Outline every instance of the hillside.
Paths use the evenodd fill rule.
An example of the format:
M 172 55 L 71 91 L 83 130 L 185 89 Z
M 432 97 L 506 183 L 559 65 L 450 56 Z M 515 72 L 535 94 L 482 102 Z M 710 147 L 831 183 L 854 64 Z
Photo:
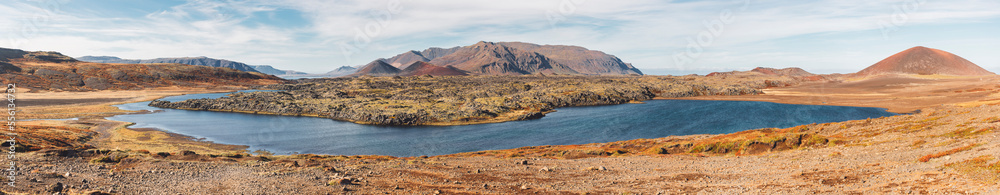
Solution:
M 619 74 L 625 75 L 632 74 L 643 74 L 638 69 L 634 68 L 631 64 L 623 62 L 618 58 L 600 51 L 592 50 L 577 46 L 553 45 L 538 45 L 529 43 L 515 42 L 500 42 L 501 45 L 525 51 L 536 52 L 545 56 L 553 60 L 568 66 L 572 69 L 583 74 L 600 74 L 598 75 Z
M 426 62 L 421 61 L 417 61 L 408 65 L 400 72 L 400 76 L 418 76 L 422 75 L 443 76 L 460 76 L 469 75 L 464 72 L 456 68 L 451 66 L 447 66 L 443 67 L 434 65 Z
M 363 75 L 376 76 L 396 76 L 402 71 L 395 67 L 384 62 L 382 58 L 369 63 L 356 71 L 356 72 L 349 76 L 359 76 Z
M 247 72 L 224 68 L 178 64 L 115 64 L 82 62 L 55 52 L 28 52 L 12 49 L 1 49 L 5 58 L 0 63 L 0 80 L 6 83 L 16 83 L 18 87 L 28 88 L 36 90 L 61 91 L 80 91 L 103 90 L 138 89 L 175 86 L 186 87 L 216 88 L 231 86 L 245 86 L 282 83 L 287 81 L 276 77 L 256 72 Z M 15 57 L 10 54 L 25 53 L 20 57 Z
M 100 63 L 138 64 L 169 63 L 173 63 L 193 65 L 230 68 L 241 71 L 255 72 L 259 72 L 251 66 L 244 63 L 220 59 L 209 58 L 204 56 L 198 57 L 161 58 L 151 59 L 123 59 L 112 56 L 85 56 L 76 58 L 81 61 Z
M 957 55 L 945 51 L 921 46 L 917 46 L 895 54 L 855 74 L 859 76 L 887 75 L 898 74 L 935 75 L 974 76 L 979 76 L 996 75 L 967 60 Z
M 409 64 L 420 61 L 443 67 L 451 66 L 473 75 L 505 75 L 548 74 L 597 75 L 614 75 L 643 74 L 639 70 L 624 62 L 612 55 L 576 46 L 548 45 L 541 45 L 517 42 L 479 42 L 470 46 L 447 48 L 429 48 L 422 51 L 409 51 L 381 61 L 400 69 L 406 69 Z

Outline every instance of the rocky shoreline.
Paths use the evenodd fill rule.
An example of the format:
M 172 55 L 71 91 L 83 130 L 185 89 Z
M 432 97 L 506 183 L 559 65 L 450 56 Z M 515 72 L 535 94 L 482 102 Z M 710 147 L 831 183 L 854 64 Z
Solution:
M 262 114 L 322 117 L 364 124 L 385 125 L 460 125 L 536 119 L 560 107 L 621 104 L 652 99 L 658 97 L 687 97 L 705 95 L 753 95 L 762 93 L 761 89 L 769 87 L 792 85 L 800 82 L 796 78 L 783 76 L 726 77 L 678 76 L 590 76 L 530 75 L 526 76 L 437 76 L 336 78 L 330 79 L 306 79 L 294 84 L 270 85 L 262 88 L 282 91 L 239 93 L 216 99 L 194 99 L 176 102 L 154 100 L 148 106 L 164 108 Z

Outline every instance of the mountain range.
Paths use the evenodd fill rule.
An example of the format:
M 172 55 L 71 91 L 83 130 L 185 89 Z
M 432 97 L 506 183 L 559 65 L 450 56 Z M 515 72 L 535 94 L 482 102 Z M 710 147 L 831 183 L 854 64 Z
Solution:
M 482 41 L 469 46 L 448 48 L 429 48 L 422 51 L 410 51 L 385 59 L 379 59 L 372 62 L 359 69 L 353 76 L 364 75 L 378 75 L 385 76 L 389 70 L 381 66 L 388 65 L 396 68 L 400 73 L 415 62 L 426 62 L 420 64 L 422 68 L 430 68 L 435 70 L 423 70 L 425 74 L 435 75 L 440 71 L 444 71 L 453 76 L 456 71 L 471 75 L 507 75 L 544 74 L 597 75 L 614 75 L 643 74 L 640 70 L 614 56 L 605 53 L 576 46 L 550 45 L 541 45 L 518 42 L 488 42 Z M 366 66 L 380 66 L 370 68 Z
M 307 75 L 308 73 L 291 70 L 285 70 L 277 69 L 269 65 L 248 65 L 250 66 L 255 70 L 262 73 L 273 75 Z
M 236 70 L 252 72 L 259 72 L 251 66 L 244 63 L 231 61 L 227 60 L 210 58 L 202 56 L 200 57 L 190 57 L 168 58 L 144 59 L 123 59 L 112 56 L 84 56 L 75 59 L 82 61 L 100 63 L 136 64 L 174 63 L 193 65 L 216 67 L 232 68 Z
M 6 83 L 12 83 L 16 81 L 17 86 L 34 90 L 63 91 L 119 90 L 128 89 L 138 89 L 164 87 L 211 87 L 246 86 L 281 83 L 289 82 L 277 77 L 257 72 L 243 71 L 227 68 L 168 63 L 132 64 L 82 62 L 57 52 L 43 51 L 27 51 L 12 49 L 0 48 L 0 80 Z M 105 58 L 110 60 L 114 58 Z

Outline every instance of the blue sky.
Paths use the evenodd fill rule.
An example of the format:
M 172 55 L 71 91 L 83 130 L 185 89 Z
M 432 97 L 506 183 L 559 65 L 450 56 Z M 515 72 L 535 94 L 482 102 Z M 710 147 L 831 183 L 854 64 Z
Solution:
M 890 55 L 914 46 L 924 46 L 952 52 L 994 72 L 1000 72 L 1000 1 L 988 0 L 878 0 L 856 1 L 830 0 L 796 1 L 757 0 L 693 1 L 632 0 L 628 1 L 566 0 L 480 1 L 476 0 L 432 1 L 397 0 L 360 0 L 338 1 L 312 0 L 152 1 L 112 0 L 77 1 L 69 0 L 12 0 L 0 4 L 0 47 L 61 52 L 69 56 L 108 55 L 131 59 L 166 57 L 204 56 L 316 73 L 325 72 L 344 65 L 360 65 L 381 57 L 389 57 L 409 50 L 470 45 L 480 41 L 515 41 L 557 45 L 576 45 L 613 54 L 649 73 L 705 73 L 713 71 L 747 70 L 757 67 L 799 67 L 816 73 L 845 73 L 858 71 Z

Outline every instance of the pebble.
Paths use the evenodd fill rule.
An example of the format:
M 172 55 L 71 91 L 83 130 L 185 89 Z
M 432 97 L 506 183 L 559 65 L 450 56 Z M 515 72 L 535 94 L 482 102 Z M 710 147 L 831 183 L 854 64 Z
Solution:
M 47 189 L 51 192 L 61 192 L 63 189 L 63 184 L 61 182 L 57 182 L 57 183 L 47 186 Z

